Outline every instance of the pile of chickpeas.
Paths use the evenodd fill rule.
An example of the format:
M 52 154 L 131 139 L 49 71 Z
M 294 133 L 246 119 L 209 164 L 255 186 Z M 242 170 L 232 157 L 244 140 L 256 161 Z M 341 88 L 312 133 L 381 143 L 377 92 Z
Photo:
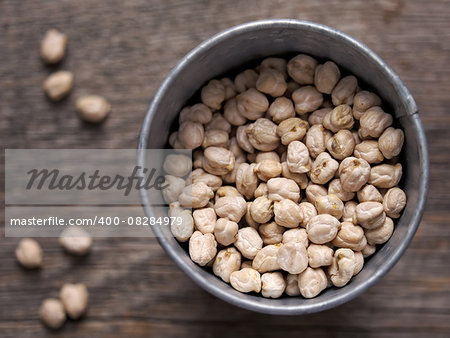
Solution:
M 284 294 L 314 298 L 329 286 L 343 287 L 363 268 L 364 260 L 376 251 L 376 245 L 387 242 L 394 230 L 394 219 L 398 219 L 406 203 L 406 194 L 397 186 L 402 176 L 402 167 L 398 158 L 404 142 L 404 132 L 392 126 L 394 118 L 381 107 L 382 101 L 375 93 L 359 88 L 357 78 L 351 75 L 343 76 L 338 66 L 332 61 L 321 63 L 309 55 L 301 54 L 289 60 L 276 57 L 265 58 L 257 67 L 243 71 L 232 79 L 226 77 L 209 81 L 201 90 L 201 102 L 184 108 L 180 112 L 178 130 L 170 135 L 169 142 L 174 149 L 193 149 L 192 158 L 179 153 L 168 155 L 164 164 L 167 189 L 163 190 L 164 199 L 170 204 L 169 215 L 184 220 L 171 225 L 171 231 L 179 242 L 188 242 L 190 258 L 200 266 L 211 267 L 214 274 L 240 292 L 260 292 L 265 297 L 278 298 Z

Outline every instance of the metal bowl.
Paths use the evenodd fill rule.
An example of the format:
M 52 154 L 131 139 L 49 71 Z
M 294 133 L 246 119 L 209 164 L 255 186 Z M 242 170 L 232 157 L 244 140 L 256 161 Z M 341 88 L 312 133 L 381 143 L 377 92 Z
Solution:
M 154 225 L 153 230 L 161 245 L 175 262 L 187 275 L 208 292 L 230 303 L 246 309 L 269 314 L 290 315 L 311 313 L 325 310 L 342 304 L 356 297 L 373 285 L 394 266 L 406 249 L 417 229 L 424 210 L 428 188 L 429 166 L 426 140 L 415 102 L 408 90 L 395 73 L 372 51 L 364 45 L 345 34 L 323 25 L 298 20 L 266 20 L 239 25 L 216 35 L 202 43 L 181 59 L 166 78 L 153 98 L 146 115 L 140 135 L 138 148 L 164 148 L 172 122 L 176 119 L 179 111 L 186 102 L 206 81 L 252 60 L 294 52 L 305 53 L 321 58 L 332 60 L 364 81 L 376 91 L 391 110 L 397 124 L 405 131 L 405 141 L 403 154 L 403 186 L 407 195 L 408 202 L 390 240 L 377 251 L 366 263 L 363 270 L 343 288 L 331 287 L 312 300 L 299 297 L 288 297 L 277 299 L 266 299 L 260 296 L 240 293 L 211 273 L 192 262 L 188 254 L 167 230 Z M 147 194 L 141 194 L 146 214 L 153 217 L 157 209 L 151 207 Z M 145 162 L 143 152 L 139 152 L 138 162 L 141 166 Z

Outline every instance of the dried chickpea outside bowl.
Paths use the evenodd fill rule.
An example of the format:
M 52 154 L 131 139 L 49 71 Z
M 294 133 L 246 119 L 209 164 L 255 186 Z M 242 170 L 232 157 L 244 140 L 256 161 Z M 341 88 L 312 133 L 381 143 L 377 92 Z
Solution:
M 256 295 L 240 293 L 216 276 L 193 262 L 187 253 L 173 236 L 167 227 L 153 226 L 153 230 L 163 248 L 182 270 L 201 287 L 212 294 L 234 305 L 254 311 L 271 314 L 290 315 L 318 312 L 338 306 L 356 297 L 373 285 L 394 266 L 406 249 L 417 229 L 424 210 L 428 188 L 429 168 L 426 140 L 416 104 L 408 90 L 395 73 L 373 52 L 364 45 L 345 34 L 323 25 L 298 20 L 264 20 L 236 26 L 218 34 L 202 43 L 190 52 L 172 69 L 153 98 L 144 121 L 139 140 L 139 149 L 152 148 L 166 148 L 172 122 L 176 120 L 182 107 L 206 82 L 254 60 L 261 60 L 265 57 L 298 53 L 305 53 L 315 57 L 331 60 L 363 81 L 378 94 L 394 116 L 395 123 L 402 128 L 405 134 L 405 141 L 402 153 L 403 173 L 402 182 L 408 201 L 400 219 L 398 218 L 393 236 L 366 261 L 363 270 L 343 288 L 334 287 L 327 289 L 315 298 L 287 297 L 269 299 Z M 167 216 L 151 206 L 147 193 L 141 193 L 146 214 L 150 216 Z M 138 165 L 145 163 L 144 152 L 138 152 Z

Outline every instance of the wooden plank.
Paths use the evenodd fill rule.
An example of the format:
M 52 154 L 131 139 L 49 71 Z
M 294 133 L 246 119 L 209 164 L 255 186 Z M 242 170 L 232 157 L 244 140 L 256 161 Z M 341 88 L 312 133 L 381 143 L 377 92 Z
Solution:
M 185 276 L 169 259 L 154 239 L 98 239 L 89 257 L 76 259 L 64 253 L 55 239 L 41 239 L 45 255 L 45 267 L 39 272 L 24 271 L 15 263 L 14 252 L 18 239 L 2 237 L 0 248 L 0 332 L 3 337 L 28 337 L 45 336 L 50 333 L 39 323 L 37 312 L 41 301 L 48 296 L 55 296 L 64 281 L 82 281 L 90 288 L 91 302 L 88 315 L 80 322 L 69 322 L 58 334 L 63 337 L 84 336 L 94 337 L 115 336 L 217 337 L 233 335 L 258 336 L 282 335 L 287 337 L 305 335 L 344 337 L 352 334 L 367 337 L 442 337 L 450 335 L 450 234 L 448 225 L 450 180 L 450 116 L 447 112 L 450 105 L 450 7 L 447 1 L 394 0 L 302 1 L 229 1 L 223 2 L 188 0 L 181 1 L 111 0 L 107 2 L 87 0 L 33 1 L 2 0 L 0 4 L 0 103 L 0 136 L 6 148 L 136 148 L 138 133 L 149 101 L 163 79 L 179 58 L 203 40 L 225 28 L 248 21 L 272 17 L 305 19 L 333 26 L 364 42 L 384 59 L 400 76 L 416 99 L 426 131 L 430 148 L 431 180 L 427 210 L 418 233 L 403 258 L 388 275 L 362 296 L 336 309 L 308 316 L 278 317 L 258 314 L 233 307 L 204 292 Z M 76 97 L 85 93 L 97 93 L 105 96 L 114 104 L 111 116 L 99 127 L 88 126 L 79 121 L 73 108 Z M 55 27 L 69 35 L 68 57 L 57 67 L 44 67 L 38 56 L 39 42 L 46 30 Z M 68 98 L 57 104 L 49 103 L 41 89 L 43 78 L 55 69 L 75 70 L 75 89 Z M 3 165 L 0 174 L 0 184 L 4 187 Z

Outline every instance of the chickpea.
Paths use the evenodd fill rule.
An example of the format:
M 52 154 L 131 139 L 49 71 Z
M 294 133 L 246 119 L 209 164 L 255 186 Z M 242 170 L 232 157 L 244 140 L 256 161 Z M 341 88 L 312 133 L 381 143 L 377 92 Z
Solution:
M 281 245 L 267 245 L 257 252 L 257 253 L 253 260 L 252 265 L 253 269 L 254 269 L 261 273 L 278 270 L 280 269 L 277 259 L 277 255 Z
M 355 146 L 355 142 L 352 133 L 348 130 L 344 129 L 339 131 L 330 138 L 327 142 L 327 149 L 334 158 L 338 160 L 342 160 L 347 157 L 351 156 L 354 150 Z
M 279 225 L 288 228 L 294 228 L 298 227 L 302 220 L 303 216 L 299 205 L 291 200 L 287 199 L 283 199 L 280 201 L 276 201 L 274 204 L 274 208 L 275 222 Z
M 305 173 L 309 171 L 311 167 L 309 153 L 308 149 L 305 144 L 299 141 L 293 141 L 288 145 L 287 154 L 287 165 L 290 172 L 300 174 Z
M 355 251 L 360 251 L 365 247 L 367 243 L 366 238 L 364 235 L 364 231 L 361 227 L 350 222 L 342 222 L 341 227 L 332 243 L 335 246 L 341 248 L 347 248 L 351 249 Z
M 289 296 L 298 296 L 300 295 L 300 291 L 298 287 L 298 276 L 297 274 L 293 275 L 294 274 L 288 274 L 286 277 L 286 286 L 285 293 Z
M 338 67 L 333 61 L 328 61 L 323 64 L 316 66 L 315 72 L 314 83 L 318 91 L 325 94 L 331 94 L 334 88 L 338 82 L 340 78 L 340 71 Z
M 343 104 L 336 107 L 327 114 L 324 118 L 323 122 L 323 126 L 328 129 L 335 133 L 341 130 L 346 129 L 350 129 L 354 126 L 354 121 L 352 113 L 352 109 L 348 104 Z
M 369 183 L 379 188 L 391 188 L 399 184 L 402 174 L 402 165 L 399 163 L 395 165 L 383 164 L 372 167 L 370 171 Z
M 345 203 L 344 208 L 344 212 L 342 218 L 342 222 L 353 222 L 353 218 L 356 210 L 357 203 L 353 201 L 349 201 Z
M 306 174 L 303 174 L 293 173 L 289 170 L 287 162 L 282 162 L 284 163 L 281 163 L 282 170 L 281 175 L 285 178 L 293 180 L 299 185 L 301 189 L 306 189 L 306 188 L 308 184 L 308 178 Z
M 206 172 L 201 169 L 197 169 L 192 172 L 191 179 L 192 183 L 202 182 L 204 183 L 214 191 L 217 191 L 222 185 L 222 180 L 220 177 Z
M 353 222 L 358 224 L 367 229 L 373 229 L 379 227 L 384 223 L 386 216 L 382 204 L 378 202 L 364 202 L 359 204 L 358 204 L 355 210 L 354 218 Z
M 306 230 L 303 228 L 294 228 L 288 230 L 283 233 L 282 238 L 282 242 L 283 244 L 294 243 L 301 243 L 305 248 L 308 247 L 309 243 L 308 236 Z
M 255 122 L 247 126 L 246 131 L 250 144 L 256 149 L 262 151 L 271 151 L 276 149 L 280 143 L 280 139 L 276 132 L 278 126 L 271 121 L 267 119 L 262 118 L 258 118 Z
M 316 158 L 318 155 L 326 150 L 326 145 L 328 141 L 332 136 L 331 132 L 330 132 L 323 127 L 323 125 L 317 124 L 316 125 L 312 125 L 309 129 L 306 134 L 305 143 L 307 147 L 312 158 Z
M 289 99 L 285 97 L 277 97 L 274 101 L 270 106 L 268 111 L 272 119 L 275 123 L 279 123 L 289 118 L 291 118 L 295 117 L 295 112 L 293 102 Z
M 339 178 L 336 178 L 329 182 L 328 189 L 328 194 L 333 194 L 337 196 L 340 200 L 344 202 L 352 200 L 354 198 L 355 194 L 354 192 L 348 192 L 344 190 L 343 190 L 341 182 Z
M 191 214 L 190 210 L 180 208 L 178 202 L 174 202 L 176 203 L 171 203 L 169 213 L 169 217 L 176 217 L 182 222 L 171 222 L 171 231 L 174 236 L 177 240 L 181 242 L 185 242 L 189 240 L 189 239 L 193 233 L 194 229 L 194 221 Z
M 227 100 L 224 106 L 224 118 L 232 125 L 236 126 L 240 126 L 245 124 L 247 120 L 244 116 L 240 114 L 237 108 L 237 100 L 234 98 L 230 98 L 232 99 Z
M 189 121 L 186 121 L 181 124 L 178 131 L 177 138 L 180 143 L 187 149 L 194 149 L 198 147 L 202 144 L 204 136 L 204 129 L 202 124 Z
M 339 229 L 341 225 L 339 221 L 334 217 L 328 214 L 322 214 L 312 217 L 307 225 L 306 230 L 310 241 L 316 244 L 323 244 L 332 241 L 336 236 Z
M 63 304 L 59 299 L 53 298 L 48 298 L 43 301 L 40 308 L 39 314 L 42 321 L 46 326 L 52 329 L 57 329 L 61 327 L 66 320 L 66 315 Z
M 261 92 L 272 96 L 273 97 L 279 97 L 283 95 L 287 88 L 287 85 L 283 74 L 275 69 L 266 68 L 262 69 L 257 80 L 256 85 L 257 90 Z
M 184 155 L 178 154 L 169 154 L 164 161 L 163 168 L 168 175 L 179 177 L 183 177 L 187 175 L 192 169 L 192 159 Z
M 190 107 L 186 107 L 180 112 L 179 121 L 180 124 L 188 120 L 197 123 L 206 124 L 210 122 L 212 118 L 212 112 L 210 108 L 204 104 L 199 103 Z
M 239 93 L 245 92 L 247 90 L 251 88 L 255 88 L 258 77 L 258 73 L 252 69 L 247 69 L 237 75 L 234 82 L 235 88 Z
M 362 252 L 364 258 L 368 257 L 375 253 L 376 249 L 376 245 L 371 245 L 368 243 L 365 247 L 361 252 Z
M 260 70 L 269 69 L 273 69 L 283 74 L 284 79 L 287 79 L 287 62 L 285 59 L 281 58 L 272 57 L 268 57 L 261 62 L 260 67 L 259 65 Z
M 210 80 L 207 85 L 202 88 L 201 93 L 201 97 L 202 103 L 215 110 L 219 110 L 223 101 L 225 100 L 225 88 L 223 84 L 218 80 Z
M 269 106 L 269 102 L 267 98 L 264 94 L 253 88 L 251 88 L 246 91 L 239 94 L 236 98 L 237 109 L 240 114 L 249 120 L 256 120 L 263 117 Z
M 88 290 L 85 285 L 80 283 L 74 284 L 66 283 L 61 288 L 59 296 L 63 304 L 66 314 L 72 319 L 77 319 L 81 317 L 85 313 L 87 309 L 89 298 Z
M 304 54 L 300 54 L 290 60 L 287 65 L 287 71 L 290 77 L 296 82 L 301 85 L 310 84 L 314 84 L 314 76 L 315 72 L 318 62 L 313 58 Z
M 280 122 L 276 129 L 277 134 L 281 139 L 281 143 L 288 146 L 292 142 L 301 140 L 306 134 L 309 126 L 307 121 L 305 121 L 299 118 L 292 117 L 287 119 Z
M 379 227 L 372 229 L 366 229 L 365 232 L 365 237 L 370 245 L 382 244 L 388 241 L 390 237 L 391 237 L 394 230 L 394 224 L 391 218 L 387 217 L 386 216 L 384 223 Z
M 193 217 L 195 229 L 199 231 L 204 234 L 209 233 L 213 233 L 214 231 L 215 226 L 217 218 L 217 217 L 213 208 L 201 208 L 203 209 L 198 209 L 193 211 Z
M 304 86 L 295 90 L 292 94 L 292 99 L 294 102 L 294 107 L 296 112 L 300 115 L 307 113 L 312 112 L 318 109 L 322 105 L 323 101 L 323 95 L 315 87 L 311 86 Z
M 395 187 L 388 190 L 384 196 L 382 201 L 384 210 L 387 215 L 392 218 L 399 218 L 401 212 L 404 208 L 406 204 L 406 195 L 402 189 Z
M 375 164 L 379 163 L 383 161 L 384 157 L 380 150 L 379 151 L 378 142 L 374 140 L 365 140 L 355 146 L 354 153 L 355 157 L 364 159 L 366 161 L 371 164 Z
M 308 261 L 309 265 L 313 268 L 317 268 L 323 266 L 328 266 L 332 264 L 334 252 L 332 248 L 331 248 L 326 245 L 310 244 L 307 249 Z
M 218 252 L 213 264 L 213 273 L 224 281 L 228 283 L 230 282 L 230 277 L 233 272 L 240 270 L 241 262 L 241 255 L 234 247 L 229 247 Z
M 104 120 L 110 111 L 111 107 L 110 103 L 104 98 L 102 96 L 94 95 L 88 95 L 80 97 L 76 101 L 76 108 L 81 119 L 87 122 L 92 123 L 98 123 Z M 177 136 L 180 137 L 180 129 Z
M 195 231 L 190 238 L 189 243 L 189 253 L 192 260 L 193 261 L 203 267 L 216 257 L 217 249 L 217 243 L 215 239 L 213 234 L 209 233 L 203 234 L 199 231 Z
M 29 238 L 21 239 L 15 251 L 16 258 L 22 266 L 28 269 L 33 269 L 41 267 L 43 262 L 43 253 L 41 247 L 37 241 L 33 239 Z
M 212 129 L 205 132 L 203 141 L 202 145 L 203 149 L 211 146 L 227 148 L 229 139 L 229 135 L 225 130 Z
M 327 278 L 323 270 L 319 268 L 314 269 L 309 266 L 305 271 L 300 274 L 298 278 L 298 285 L 301 295 L 305 298 L 311 298 L 315 297 L 319 294 L 325 289 L 326 289 L 328 285 Z
M 219 218 L 216 222 L 214 229 L 214 233 L 216 241 L 221 244 L 225 246 L 231 245 L 235 242 L 237 233 L 239 229 L 239 227 L 237 223 L 224 218 Z
M 274 214 L 274 210 L 273 201 L 267 198 L 267 196 L 263 196 L 256 198 L 252 203 L 250 209 L 250 214 L 253 220 L 257 222 L 258 223 L 265 223 L 269 221 L 273 216 Z
M 373 137 L 377 138 L 382 134 L 384 130 L 392 124 L 393 120 L 392 115 L 385 113 L 380 107 L 376 106 L 370 108 L 361 116 L 360 121 L 360 127 L 359 134 L 361 138 Z
M 355 146 L 361 143 L 362 141 L 359 136 L 357 131 L 355 130 L 352 131 L 352 135 L 353 137 L 355 142 Z
M 61 232 L 59 240 L 60 245 L 69 253 L 74 255 L 81 256 L 85 255 L 89 253 L 91 249 L 93 241 L 91 237 L 88 232 L 81 227 L 75 226 L 70 226 Z
M 43 84 L 44 90 L 48 96 L 52 101 L 56 101 L 60 100 L 66 96 L 71 90 L 73 85 L 73 73 L 69 71 L 57 71 L 46 78 Z
M 205 129 L 206 131 L 211 130 L 222 130 L 228 133 L 232 132 L 231 131 L 231 125 L 224 117 L 221 113 L 214 113 L 212 118 L 210 122 L 209 122 L 205 125 Z
M 335 160 L 326 152 L 321 152 L 317 157 L 311 166 L 311 170 L 309 175 L 312 182 L 318 184 L 324 184 L 331 180 L 334 176 L 339 167 L 339 163 Z
M 355 269 L 355 257 L 354 252 L 350 249 L 342 248 L 335 251 L 333 262 L 328 271 L 332 282 L 336 287 L 341 287 L 346 285 L 350 280 L 354 273 Z
M 235 222 L 239 222 L 246 212 L 246 202 L 243 197 L 233 196 L 226 196 L 218 199 L 215 203 L 214 207 L 216 214 L 220 217 L 228 219 Z
M 354 252 L 355 261 L 355 265 L 354 269 L 353 276 L 357 275 L 362 269 L 364 265 L 364 257 L 361 251 L 356 251 L 358 252 Z
M 280 226 L 275 222 L 271 222 L 264 224 L 260 225 L 258 230 L 263 240 L 264 245 L 268 245 L 281 243 L 283 238 L 283 234 L 285 229 L 281 226 Z
M 383 154 L 386 159 L 391 159 L 396 156 L 400 154 L 403 145 L 404 139 L 404 132 L 400 129 L 396 129 L 389 127 L 383 132 L 379 138 L 378 143 L 380 150 Z
M 242 197 L 242 195 L 235 187 L 231 186 L 221 186 L 216 192 L 216 200 L 221 197 L 229 196 Z
M 325 196 L 328 194 L 327 190 L 324 186 L 320 185 L 314 184 L 310 182 L 307 187 L 305 191 L 306 196 L 309 202 L 315 205 L 316 199 L 320 196 Z
M 201 208 L 207 205 L 210 199 L 214 197 L 214 193 L 211 188 L 206 185 L 205 183 L 201 182 L 196 182 L 191 185 L 184 187 L 181 193 L 178 198 L 181 206 L 192 208 Z
M 318 212 L 318 214 L 329 214 L 339 219 L 341 218 L 343 214 L 344 206 L 343 202 L 335 195 L 333 194 L 328 194 L 330 195 L 323 196 L 319 196 L 316 198 L 315 205 Z
M 49 29 L 46 33 L 41 43 L 40 49 L 40 53 L 43 60 L 48 64 L 54 64 L 60 62 L 64 58 L 66 50 L 67 42 L 67 36 L 55 29 Z
M 264 297 L 269 298 L 279 298 L 283 293 L 286 287 L 286 283 L 283 276 L 280 272 L 268 272 L 261 275 L 262 288 L 261 292 Z
M 261 280 L 260 273 L 255 270 L 251 268 L 244 268 L 240 270 L 232 272 L 230 276 L 230 283 L 232 287 L 239 291 L 244 293 L 253 292 L 257 292 L 257 293 L 261 291 Z
M 172 148 L 177 149 L 183 149 L 183 145 L 181 143 L 178 139 L 178 131 L 171 133 L 169 137 L 169 144 Z
M 383 198 L 381 194 L 378 189 L 374 186 L 369 184 L 366 184 L 362 189 L 357 192 L 357 196 L 358 200 L 360 203 L 370 201 L 378 202 L 382 203 L 383 202 Z
M 246 126 L 241 126 L 237 128 L 236 137 L 237 142 L 240 147 L 245 151 L 249 153 L 254 153 L 254 149 L 253 145 L 249 142 L 248 136 L 246 131 L 248 126 L 249 125 L 244 125 Z
M 277 253 L 277 260 L 278 264 L 281 269 L 290 273 L 291 274 L 299 274 L 307 268 L 308 264 L 308 257 L 307 252 L 305 247 L 302 243 L 296 242 L 291 242 L 281 245 Z
M 371 92 L 365 91 L 360 91 L 354 96 L 353 109 L 353 114 L 355 119 L 359 120 L 364 113 L 365 111 L 374 106 L 381 106 L 381 100 L 378 95 L 375 94 Z
M 268 191 L 267 184 L 263 182 L 261 183 L 260 183 L 254 193 L 254 197 L 257 198 L 263 196 L 268 196 Z
M 308 202 L 301 202 L 299 205 L 303 219 L 299 226 L 301 226 L 305 228 L 312 217 L 317 216 L 317 211 L 315 207 L 312 203 Z
M 244 195 L 247 199 L 251 199 L 253 196 L 258 184 L 258 178 L 254 170 L 257 164 L 252 164 L 250 165 L 246 163 L 243 163 L 239 165 L 236 175 L 236 187 L 239 192 Z
M 229 78 L 223 78 L 219 80 L 224 85 L 225 91 L 225 100 L 227 100 L 236 96 L 236 89 L 234 83 L 234 81 Z
M 230 138 L 228 147 L 230 151 L 234 154 L 235 158 L 235 162 L 240 163 L 246 162 L 246 152 L 239 146 L 236 135 Z
M 203 168 L 211 174 L 216 175 L 224 175 L 228 173 L 233 170 L 235 163 L 235 158 L 233 153 L 227 149 L 222 147 L 209 147 L 204 150 L 203 159 Z
M 251 213 L 250 209 L 253 202 L 247 202 L 247 210 L 245 215 L 244 216 L 245 224 L 250 227 L 257 229 L 259 228 L 259 224 L 251 217 Z
M 250 227 L 246 227 L 238 230 L 236 241 L 234 244 L 236 248 L 240 251 L 243 256 L 248 259 L 253 260 L 259 250 L 261 250 L 263 245 L 263 241 L 258 233 L 254 228 Z
M 369 179 L 371 171 L 371 167 L 364 159 L 360 159 L 353 157 L 348 157 L 343 160 L 340 164 L 338 173 L 340 178 L 341 184 L 344 190 L 350 192 L 355 192 L 361 189 L 361 187 L 365 185 Z
M 254 166 L 254 171 L 259 179 L 266 182 L 267 181 L 271 178 L 279 177 L 281 173 L 282 169 L 281 165 L 278 161 L 268 160 L 264 160 L 258 163 L 257 163 L 255 167 Z
M 234 184 L 236 181 L 236 177 L 238 168 L 240 164 L 241 163 L 236 162 L 234 167 L 232 171 L 225 175 L 222 175 L 223 182 L 224 182 L 227 184 Z
M 289 100 L 292 96 L 292 94 L 296 89 L 300 88 L 300 85 L 294 81 L 288 81 L 287 84 L 287 89 L 284 95 L 284 97 L 289 98 Z
M 321 108 L 317 110 L 316 110 L 309 115 L 308 117 L 308 121 L 310 125 L 321 124 L 323 124 L 324 117 L 333 109 L 329 108 Z
M 356 77 L 350 75 L 342 78 L 337 84 L 334 88 L 331 94 L 332 100 L 333 105 L 338 106 L 343 104 L 352 105 L 354 96 L 356 92 L 358 84 Z
M 293 180 L 284 178 L 273 178 L 267 181 L 267 186 L 269 194 L 268 198 L 274 201 L 280 201 L 286 198 L 296 202 L 300 199 L 300 190 L 297 184 Z
M 277 153 L 276 151 L 268 151 L 266 152 L 262 151 L 256 153 L 255 161 L 256 163 L 260 163 L 268 160 L 276 162 L 280 162 L 280 157 Z

